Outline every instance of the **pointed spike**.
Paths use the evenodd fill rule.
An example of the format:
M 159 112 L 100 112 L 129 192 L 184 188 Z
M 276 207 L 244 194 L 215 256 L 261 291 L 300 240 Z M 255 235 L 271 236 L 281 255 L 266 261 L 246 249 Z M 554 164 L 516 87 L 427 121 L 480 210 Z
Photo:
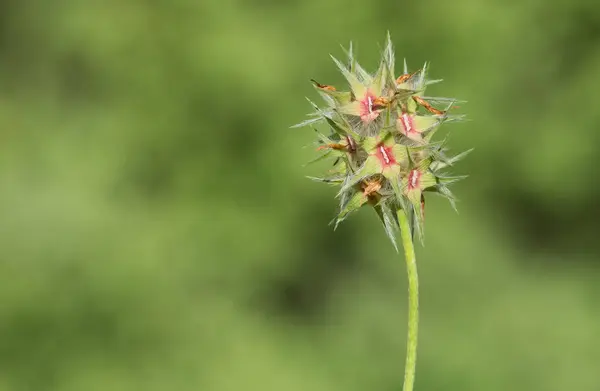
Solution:
M 417 194 L 415 199 L 411 198 L 410 206 L 412 218 L 412 224 L 414 232 L 414 236 L 416 236 L 420 239 L 421 245 L 425 246 L 424 245 L 424 225 L 423 216 L 421 210 L 421 192 L 415 192 L 419 194 Z
M 327 151 L 326 153 L 322 154 L 306 163 L 301 167 L 306 167 L 312 164 L 314 164 L 321 161 L 326 159 L 326 158 L 330 157 L 331 151 Z
M 290 126 L 290 129 L 294 129 L 304 127 L 315 123 L 323 120 L 323 118 L 321 117 L 317 117 L 313 118 L 310 118 L 303 121 L 294 125 Z
M 453 157 L 449 160 L 450 165 L 452 165 L 463 159 L 468 155 L 475 149 L 473 148 L 471 148 Z
M 395 59 L 393 43 L 391 37 L 389 30 L 387 32 L 386 44 L 383 55 L 384 55 L 384 61 L 386 65 L 388 82 L 390 86 L 396 86 L 394 81 L 395 77 Z
M 333 130 L 334 132 L 343 137 L 345 137 L 349 132 L 345 129 L 344 129 L 338 124 L 333 120 L 329 118 L 324 118 Z
M 457 214 L 458 210 L 456 204 L 457 200 L 453 193 L 445 186 L 443 185 L 438 185 L 436 188 L 436 192 L 440 195 L 447 199 L 450 203 L 452 208 L 454 209 Z
M 438 182 L 444 185 L 447 185 L 458 182 L 465 179 L 469 177 L 469 175 L 449 176 L 439 175 L 439 173 L 436 177 L 438 178 Z
M 351 41 L 350 40 L 348 52 L 346 52 L 348 57 L 348 62 L 349 62 L 348 67 L 349 71 L 354 73 L 355 71 L 355 62 L 353 46 L 353 42 Z
M 309 179 L 318 182 L 334 184 L 339 184 L 343 182 L 343 178 L 322 178 L 310 176 L 307 176 L 305 177 Z
M 398 223 L 395 217 L 394 213 L 392 213 L 389 207 L 384 203 L 380 203 L 374 207 L 374 208 L 380 219 L 384 227 L 386 234 L 392 243 L 396 251 L 399 252 L 396 238 L 398 230 Z
M 344 180 L 340 189 L 336 196 L 337 197 L 341 196 L 344 193 L 348 191 L 353 187 L 363 180 L 372 175 L 364 171 L 364 164 L 357 172 L 352 175 L 347 176 L 345 180 Z
M 343 75 L 346 79 L 355 95 L 360 96 L 364 96 L 366 89 L 364 85 L 363 85 L 354 72 L 352 72 L 336 58 L 332 54 L 330 56 Z
M 425 86 L 427 86 L 435 84 L 442 82 L 443 82 L 443 79 L 434 79 L 432 80 L 426 80 L 425 82 Z
M 315 128 L 311 128 L 316 134 L 319 140 L 325 144 L 333 142 L 331 139 L 323 134 Z
M 352 195 L 342 209 L 336 219 L 335 227 L 337 227 L 342 221 L 346 219 L 349 214 L 357 210 L 364 205 L 367 201 L 366 197 L 364 197 L 362 193 L 358 192 Z
M 401 204 L 402 205 L 404 205 L 404 201 L 405 197 L 404 192 L 404 186 L 399 177 L 395 180 L 390 180 L 390 184 L 397 199 Z
M 421 98 L 427 101 L 429 101 L 433 103 L 446 103 L 450 102 L 459 103 L 467 103 L 467 101 L 465 100 L 459 100 L 454 98 L 442 97 L 422 96 L 421 97 Z

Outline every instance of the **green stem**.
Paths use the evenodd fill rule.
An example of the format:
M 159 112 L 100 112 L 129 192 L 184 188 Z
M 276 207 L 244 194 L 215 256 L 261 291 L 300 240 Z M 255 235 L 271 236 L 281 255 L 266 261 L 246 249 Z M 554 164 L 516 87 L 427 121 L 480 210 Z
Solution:
M 408 324 L 407 353 L 405 367 L 405 373 L 403 391 L 412 391 L 415 377 L 417 351 L 418 335 L 419 310 L 418 289 L 418 277 L 416 261 L 411 231 L 406 214 L 404 210 L 398 210 L 398 217 L 401 234 L 407 267 L 408 283 Z

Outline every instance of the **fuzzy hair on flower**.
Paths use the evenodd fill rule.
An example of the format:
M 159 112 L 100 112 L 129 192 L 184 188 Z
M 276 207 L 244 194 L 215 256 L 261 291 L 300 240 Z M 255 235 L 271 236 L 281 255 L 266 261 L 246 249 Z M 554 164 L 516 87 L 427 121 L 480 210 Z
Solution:
M 425 193 L 436 193 L 448 199 L 455 209 L 455 197 L 447 186 L 465 177 L 451 175 L 445 171 L 470 151 L 451 157 L 446 154 L 445 141 L 433 141 L 433 137 L 442 124 L 462 120 L 463 116 L 449 113 L 456 108 L 457 100 L 452 98 L 429 97 L 424 94 L 427 86 L 442 81 L 428 79 L 428 64 L 410 73 L 405 60 L 402 73 L 396 75 L 394 50 L 389 32 L 377 71 L 373 74 L 368 73 L 356 62 L 351 43 L 347 52 L 347 62 L 343 63 L 332 56 L 333 60 L 348 83 L 348 90 L 343 90 L 311 80 L 325 104 L 322 108 L 308 99 L 314 110 L 305 121 L 293 126 L 298 127 L 321 125 L 326 131 L 314 129 L 317 137 L 317 150 L 322 153 L 313 162 L 328 159 L 333 160 L 333 167 L 328 176 L 311 179 L 338 187 L 337 197 L 340 201 L 339 213 L 333 222 L 335 227 L 352 213 L 364 206 L 372 206 L 380 219 L 388 236 L 397 250 L 396 238 L 399 227 L 397 211 L 402 208 L 409 217 L 412 231 L 423 241 L 424 235 L 424 223 Z

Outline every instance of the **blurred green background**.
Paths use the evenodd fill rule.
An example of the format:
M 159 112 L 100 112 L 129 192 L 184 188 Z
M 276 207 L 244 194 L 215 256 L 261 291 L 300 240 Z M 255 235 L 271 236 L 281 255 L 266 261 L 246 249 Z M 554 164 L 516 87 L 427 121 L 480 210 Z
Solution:
M 471 176 L 453 188 L 460 200 L 458 216 L 441 197 L 428 200 L 426 248 L 418 248 L 422 295 L 422 316 L 416 390 L 600 391 L 600 256 L 597 164 L 600 153 L 600 8 L 595 0 L 454 1 L 250 0 L 173 0 L 35 1 L 3 0 L 0 9 L 0 391 L 190 390 L 333 391 L 400 390 L 403 376 L 406 324 L 406 284 L 403 258 L 396 255 L 374 213 L 365 208 L 334 232 L 328 223 L 336 214 L 335 190 L 304 178 L 325 168 L 301 166 L 315 156 L 310 129 L 287 129 L 311 110 L 304 97 L 318 98 L 308 79 L 340 85 L 344 82 L 328 55 L 343 56 L 339 45 L 353 40 L 362 64 L 373 70 L 387 30 L 391 31 L 399 62 L 406 57 L 412 70 L 431 60 L 431 77 L 446 79 L 427 94 L 467 99 L 462 109 L 472 121 L 445 127 L 453 150 L 476 149 L 455 171 Z

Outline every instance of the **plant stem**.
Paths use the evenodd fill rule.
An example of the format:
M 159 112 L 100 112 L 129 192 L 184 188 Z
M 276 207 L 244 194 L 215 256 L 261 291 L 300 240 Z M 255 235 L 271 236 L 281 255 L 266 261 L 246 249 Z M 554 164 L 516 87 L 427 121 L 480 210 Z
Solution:
M 408 284 L 408 327 L 407 350 L 403 391 L 412 391 L 415 377 L 417 351 L 418 335 L 419 310 L 418 287 L 418 277 L 416 261 L 411 231 L 405 211 L 401 209 L 398 212 L 398 217 L 407 268 Z

